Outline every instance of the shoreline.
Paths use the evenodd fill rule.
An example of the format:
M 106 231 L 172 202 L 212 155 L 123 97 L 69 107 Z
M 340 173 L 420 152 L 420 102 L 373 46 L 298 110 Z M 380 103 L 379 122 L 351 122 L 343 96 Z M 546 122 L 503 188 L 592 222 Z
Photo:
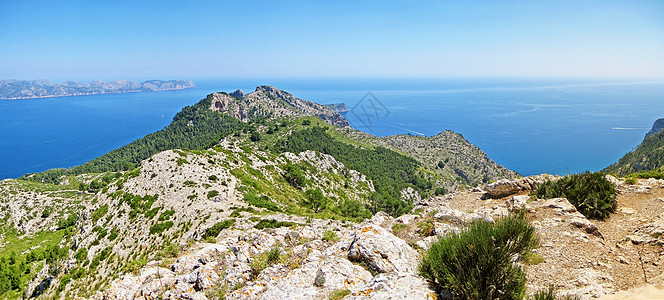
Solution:
M 62 95 L 47 95 L 43 96 L 21 97 L 14 97 L 8 98 L 4 97 L 0 97 L 0 100 L 26 100 L 33 99 L 54 98 L 61 97 L 84 96 L 93 95 L 116 94 L 134 93 L 147 92 L 154 92 L 171 91 L 175 91 L 189 89 L 196 87 L 185 87 L 183 88 L 178 88 L 158 90 L 154 91 L 150 90 L 138 90 L 124 91 L 110 92 L 88 93 L 82 93 Z

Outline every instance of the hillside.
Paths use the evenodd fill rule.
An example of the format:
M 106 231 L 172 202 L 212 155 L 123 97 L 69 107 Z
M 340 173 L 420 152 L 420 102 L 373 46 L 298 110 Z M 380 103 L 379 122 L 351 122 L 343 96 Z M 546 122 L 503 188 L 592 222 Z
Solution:
M 97 80 L 87 84 L 71 81 L 60 83 L 52 83 L 47 80 L 35 80 L 31 81 L 23 80 L 10 79 L 0 81 L 0 99 L 25 99 L 55 97 L 117 93 L 144 92 L 178 90 L 190 88 L 194 88 L 195 84 L 190 81 L 169 80 L 171 81 L 153 80 L 139 82 L 124 80 L 116 80 L 108 82 Z
M 446 192 L 516 175 L 491 161 L 486 155 L 457 134 L 445 132 L 431 138 L 401 136 L 378 138 L 353 130 L 342 116 L 328 107 L 297 98 L 286 92 L 267 86 L 261 86 L 251 93 L 215 93 L 182 110 L 167 127 L 78 167 L 52 170 L 0 182 L 0 283 L 1 298 L 15 299 L 20 297 L 117 299 L 152 298 L 158 295 L 202 299 L 226 293 L 229 298 L 260 294 L 266 298 L 285 293 L 297 298 L 322 297 L 342 287 L 371 289 L 384 280 L 395 281 L 405 289 L 417 288 L 422 296 L 433 295 L 425 280 L 414 273 L 419 257 L 417 239 L 402 239 L 394 236 L 390 229 L 375 227 L 378 236 L 367 236 L 367 247 L 375 243 L 384 251 L 398 251 L 397 257 L 376 265 L 378 272 L 360 257 L 352 258 L 345 256 L 352 233 L 372 219 L 416 218 L 414 211 L 428 210 L 427 204 Z M 327 287 L 320 289 L 297 283 L 315 274 L 324 269 Z M 270 291 L 263 289 L 275 278 L 285 279 Z M 271 250 L 276 257 L 264 261 Z
M 664 131 L 661 131 L 662 121 L 661 119 L 655 122 L 651 130 L 640 144 L 632 151 L 626 154 L 617 162 L 604 169 L 603 171 L 609 173 L 614 173 L 622 176 L 638 172 L 657 171 L 664 171 Z

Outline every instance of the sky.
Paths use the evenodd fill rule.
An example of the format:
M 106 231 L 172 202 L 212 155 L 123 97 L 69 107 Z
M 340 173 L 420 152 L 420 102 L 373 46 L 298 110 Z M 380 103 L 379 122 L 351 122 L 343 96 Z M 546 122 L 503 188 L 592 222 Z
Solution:
M 664 78 L 664 1 L 358 1 L 172 1 L 168 0 L 150 1 L 64 1 L 0 0 L 0 78 L 67 80 L 238 78 L 272 77 L 277 78 L 381 78 L 498 77 L 586 78 Z

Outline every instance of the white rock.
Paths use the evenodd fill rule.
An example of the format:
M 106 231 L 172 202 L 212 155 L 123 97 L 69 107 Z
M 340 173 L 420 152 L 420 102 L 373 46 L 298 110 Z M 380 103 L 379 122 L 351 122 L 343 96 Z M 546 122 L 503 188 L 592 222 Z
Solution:
M 435 292 L 430 287 L 428 283 L 423 278 L 410 274 L 399 275 L 393 274 L 380 274 L 371 279 L 366 285 L 356 290 L 352 290 L 352 294 L 343 299 L 352 299 L 356 300 L 365 299 L 386 299 L 401 300 L 432 299 L 430 300 L 438 299 Z
M 374 267 L 380 272 L 412 273 L 416 271 L 420 255 L 408 245 L 404 240 L 400 239 L 381 227 L 374 225 L 366 225 L 354 234 L 354 238 L 350 240 L 342 240 L 338 243 L 344 243 L 348 245 L 348 257 L 352 260 L 364 261 Z

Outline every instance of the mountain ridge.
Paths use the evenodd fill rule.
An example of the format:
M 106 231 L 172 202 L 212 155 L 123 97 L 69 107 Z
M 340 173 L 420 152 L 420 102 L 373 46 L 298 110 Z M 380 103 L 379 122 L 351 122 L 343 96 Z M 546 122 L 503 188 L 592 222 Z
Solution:
M 191 81 L 173 80 L 166 81 L 158 80 L 151 80 L 139 82 L 127 80 L 116 80 L 108 82 L 100 80 L 95 80 L 88 84 L 81 83 L 73 81 L 68 81 L 60 83 L 52 83 L 48 80 L 35 80 L 31 81 L 25 80 L 8 79 L 0 81 L 0 99 L 9 100 L 42 98 L 72 96 L 89 95 L 116 93 L 144 92 L 153 91 L 161 91 L 178 90 L 190 88 L 194 88 L 195 84 Z

